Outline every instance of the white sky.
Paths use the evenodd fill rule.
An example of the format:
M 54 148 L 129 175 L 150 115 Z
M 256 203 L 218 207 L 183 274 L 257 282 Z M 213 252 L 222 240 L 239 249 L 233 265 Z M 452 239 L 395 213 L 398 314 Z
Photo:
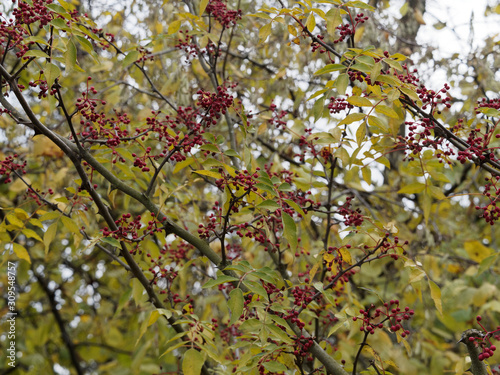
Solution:
M 421 44 L 439 47 L 439 57 L 446 57 L 456 53 L 465 54 L 471 51 L 471 47 L 469 42 L 470 34 L 469 33 L 471 16 L 473 13 L 473 36 L 472 45 L 474 49 L 483 44 L 486 37 L 500 34 L 500 14 L 491 14 L 485 18 L 484 13 L 487 5 L 494 7 L 500 4 L 499 0 L 427 0 L 427 5 L 424 17 L 426 24 L 422 26 L 419 32 L 417 40 Z M 445 28 L 438 30 L 432 26 L 438 22 L 442 22 L 446 24 Z

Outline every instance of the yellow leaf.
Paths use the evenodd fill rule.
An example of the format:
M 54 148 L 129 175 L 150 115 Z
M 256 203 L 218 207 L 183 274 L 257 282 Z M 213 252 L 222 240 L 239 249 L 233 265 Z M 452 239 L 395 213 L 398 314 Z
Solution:
M 177 20 L 170 23 L 168 29 L 168 35 L 171 35 L 175 33 L 180 29 L 181 25 L 181 20 Z
M 259 30 L 259 39 L 260 43 L 264 42 L 271 33 L 272 29 L 272 25 L 273 24 L 269 23 L 265 25 Z
M 415 19 L 418 23 L 422 25 L 426 25 L 426 22 L 424 21 L 422 12 L 418 9 L 415 9 L 414 11 L 414 15 Z
M 17 243 L 13 243 L 13 249 L 18 258 L 28 261 L 27 262 L 31 264 L 31 260 L 28 252 L 23 246 Z
M 33 138 L 34 145 L 33 146 L 33 153 L 35 157 L 42 156 L 54 158 L 60 158 L 64 156 L 64 154 L 59 147 L 48 138 L 44 135 L 35 135 Z
M 420 193 L 425 190 L 425 184 L 424 184 L 417 182 L 415 183 L 409 184 L 405 186 L 402 187 L 398 192 L 398 194 L 415 194 Z
M 182 370 L 184 375 L 200 375 L 201 371 L 204 361 L 204 359 L 201 353 L 195 349 L 189 349 L 185 352 L 182 364 Z
M 200 3 L 200 13 L 199 11 L 200 17 L 204 13 L 207 6 L 209 2 L 209 0 L 201 0 Z
M 346 248 L 342 247 L 338 249 L 338 250 L 342 257 L 343 261 L 349 264 L 352 264 L 352 258 L 350 253 Z
M 492 251 L 491 249 L 485 246 L 479 241 L 467 241 L 464 243 L 464 247 L 470 259 L 478 263 L 479 263 L 484 259 L 490 255 Z
M 364 97 L 354 96 L 350 97 L 348 97 L 347 100 L 350 104 L 357 106 L 372 106 L 372 104 L 370 100 Z
M 431 298 L 432 298 L 435 304 L 436 308 L 441 315 L 443 314 L 442 309 L 441 291 L 439 287 L 436 283 L 429 279 L 428 281 L 430 289 L 431 294 Z
M 218 179 L 222 178 L 222 175 L 219 173 L 214 171 L 206 170 L 198 170 L 200 171 L 195 171 L 196 174 L 202 175 L 215 178 Z
M 65 228 L 76 234 L 80 232 L 80 229 L 76 223 L 70 218 L 66 216 L 62 216 L 61 219 L 63 224 Z
M 58 221 L 56 221 L 49 226 L 44 235 L 43 240 L 45 247 L 45 254 L 48 254 L 49 248 L 51 243 L 55 237 L 57 230 Z
M 363 35 L 365 30 L 365 26 L 361 26 L 356 29 L 354 37 L 354 41 L 355 43 L 359 43 Z
M 308 17 L 306 22 L 306 26 L 309 31 L 312 32 L 314 29 L 316 25 L 315 17 L 314 16 L 313 12 L 311 12 Z

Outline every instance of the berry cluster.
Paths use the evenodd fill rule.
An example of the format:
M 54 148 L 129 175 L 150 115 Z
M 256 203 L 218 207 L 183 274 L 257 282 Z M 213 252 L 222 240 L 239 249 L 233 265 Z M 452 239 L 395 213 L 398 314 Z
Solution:
M 175 46 L 175 48 L 176 48 L 183 51 L 187 54 L 187 59 L 188 61 L 198 56 L 199 51 L 197 45 L 193 42 L 192 37 L 193 36 L 189 35 L 189 30 L 179 30 L 180 36 L 178 42 Z
M 486 205 L 475 205 L 476 210 L 482 210 L 483 212 L 481 216 L 485 221 L 491 225 L 494 225 L 495 222 L 500 219 L 500 207 L 496 207 L 499 201 L 500 193 L 500 176 L 489 178 L 485 178 L 486 182 L 487 181 L 484 187 L 483 195 L 487 197 L 489 201 Z
M 348 196 L 345 203 L 338 209 L 338 214 L 344 217 L 343 223 L 347 226 L 351 226 L 356 227 L 363 225 L 364 218 L 359 208 L 353 209 L 351 207 L 353 197 Z
M 346 98 L 341 98 L 332 96 L 328 105 L 328 109 L 329 109 L 331 114 L 336 114 L 341 112 L 347 110 L 354 108 L 354 106 L 348 102 L 347 102 Z
M 210 0 L 206 8 L 206 12 L 212 17 L 216 20 L 225 28 L 231 27 L 235 25 L 238 20 L 242 18 L 242 11 L 238 9 L 239 10 L 228 10 L 225 1 L 221 0 Z
M 197 93 L 198 97 L 197 105 L 205 111 L 202 114 L 203 121 L 206 123 L 206 126 L 215 125 L 220 117 L 225 114 L 227 110 L 233 103 L 234 99 L 232 95 L 228 93 L 228 88 L 224 86 L 217 86 L 217 92 L 213 93 L 208 92 L 200 89 Z
M 478 101 L 477 106 L 474 108 L 476 112 L 476 114 L 480 114 L 481 112 L 480 108 L 490 108 L 498 110 L 500 110 L 500 99 L 496 98 L 497 99 L 490 99 L 482 98 L 482 99 Z M 497 134 L 497 138 L 500 138 L 498 135 Z
M 388 303 L 384 303 L 384 309 L 374 307 L 376 306 L 372 304 L 366 309 L 360 309 L 359 312 L 362 315 L 358 317 L 353 317 L 353 321 L 362 320 L 362 325 L 359 330 L 371 334 L 375 334 L 375 329 L 379 329 L 383 328 L 386 321 L 389 322 L 389 329 L 394 332 L 402 331 L 401 336 L 405 337 L 410 334 L 410 331 L 403 329 L 402 322 L 406 320 L 410 320 L 415 312 L 406 306 L 403 311 L 399 306 L 399 300 L 392 300 Z
M 306 337 L 303 335 L 296 337 L 294 344 L 294 349 L 293 354 L 297 357 L 308 357 L 312 359 L 309 352 L 310 348 L 314 345 L 314 338 L 312 337 Z
M 286 121 L 282 119 L 288 114 L 286 111 L 282 110 L 278 110 L 276 105 L 272 101 L 269 107 L 269 108 L 272 113 L 271 119 L 268 120 L 268 123 L 273 126 L 274 126 L 278 129 L 280 129 L 284 130 L 286 127 Z
M 368 19 L 369 17 L 364 15 L 364 13 L 360 13 L 355 16 L 354 21 L 351 25 L 350 23 L 340 25 L 335 28 L 339 31 L 340 35 L 339 38 L 333 41 L 335 44 L 343 42 L 345 39 L 350 37 L 350 36 L 355 34 L 357 25 L 365 23 Z
M 482 361 L 489 358 L 493 356 L 494 352 L 496 351 L 496 347 L 491 341 L 492 336 L 496 341 L 500 341 L 500 326 L 496 327 L 496 330 L 492 331 L 488 331 L 481 323 L 482 317 L 477 315 L 476 320 L 483 330 L 484 330 L 485 334 L 481 336 L 475 337 L 470 337 L 468 338 L 470 342 L 475 342 L 475 344 L 481 348 L 482 352 L 479 354 L 478 359 Z
M 5 160 L 0 161 L 0 176 L 3 176 L 5 184 L 12 182 L 11 174 L 16 171 L 20 171 L 23 174 L 27 174 L 26 169 L 27 162 L 25 161 L 19 163 L 14 160 L 18 158 L 18 154 L 14 154 L 14 155 L 6 157 Z
M 138 63 L 150 61 L 152 61 L 154 60 L 154 56 L 151 51 L 143 47 L 138 47 L 138 49 L 137 49 L 140 55 L 140 57 L 135 61 Z

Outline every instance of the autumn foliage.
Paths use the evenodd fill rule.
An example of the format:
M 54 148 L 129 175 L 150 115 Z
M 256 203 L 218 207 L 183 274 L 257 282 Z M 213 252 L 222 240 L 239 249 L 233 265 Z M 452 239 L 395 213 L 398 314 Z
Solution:
M 27 0 L 4 4 L 0 18 L 0 184 L 0 215 L 1 267 L 16 264 L 16 278 L 0 273 L 2 287 L 16 286 L 16 373 L 135 374 L 463 374 L 469 369 L 475 375 L 498 374 L 500 328 L 498 232 L 500 184 L 498 75 L 492 69 L 498 62 L 498 35 L 467 57 L 477 73 L 472 80 L 451 61 L 442 62 L 408 48 L 424 20 L 423 0 L 406 2 L 398 12 L 404 37 L 395 38 L 382 25 L 395 1 L 226 1 L 222 0 L 137 2 L 122 9 L 98 10 L 77 1 Z M 430 63 L 446 67 L 450 82 L 435 84 L 426 70 Z M 14 371 L 2 354 L 4 372 Z M 8 311 L 8 303 L 0 304 L 3 317 Z M 0 333 L 1 345 L 8 344 L 7 335 Z

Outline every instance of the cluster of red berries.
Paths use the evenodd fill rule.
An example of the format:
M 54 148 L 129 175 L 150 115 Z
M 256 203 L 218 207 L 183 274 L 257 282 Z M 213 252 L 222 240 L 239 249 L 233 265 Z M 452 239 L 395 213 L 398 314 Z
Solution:
M 321 44 L 313 40 L 311 43 L 311 52 L 316 52 L 319 48 L 319 53 L 322 54 L 326 52 L 327 51 L 323 48 L 320 47 L 322 47 Z M 318 40 L 322 41 L 324 40 L 324 36 L 320 34 L 318 34 L 317 37 Z
M 283 129 L 283 131 L 286 127 L 287 122 L 282 119 L 288 114 L 286 111 L 282 110 L 278 110 L 276 104 L 275 105 L 272 101 L 269 107 L 269 108 L 272 113 L 271 117 L 268 121 L 269 124 L 276 127 L 278 129 Z
M 189 107 L 179 107 L 174 117 L 166 114 L 164 120 L 157 119 L 162 111 L 152 111 L 153 116 L 146 119 L 146 132 L 151 131 L 156 133 L 159 142 L 163 144 L 163 150 L 158 154 L 153 156 L 155 159 L 167 157 L 177 162 L 185 160 L 188 153 L 196 146 L 200 146 L 206 143 L 202 136 L 205 130 L 201 123 L 195 120 L 199 113 L 199 109 L 187 106 Z M 145 131 L 137 129 L 136 132 L 138 133 Z
M 354 106 L 348 102 L 347 102 L 346 98 L 335 97 L 333 96 L 329 99 L 328 109 L 329 109 L 331 114 L 336 114 L 341 112 L 347 110 L 354 108 Z
M 490 99 L 482 98 L 482 99 L 478 101 L 477 106 L 474 108 L 476 112 L 476 114 L 480 114 L 481 113 L 480 109 L 483 108 L 490 108 L 498 110 L 500 110 L 500 99 L 496 98 L 497 99 Z M 498 134 L 496 138 L 499 138 Z
M 31 6 L 29 2 L 19 1 L 17 7 L 13 9 L 13 14 L 16 20 L 16 24 L 20 24 L 29 25 L 40 21 L 40 26 L 44 26 L 48 24 L 53 18 L 54 12 L 47 8 L 47 5 L 54 3 L 52 0 L 33 0 Z
M 183 51 L 187 54 L 187 59 L 190 60 L 190 59 L 198 56 L 198 48 L 196 44 L 192 41 L 192 37 L 193 36 L 189 35 L 189 30 L 185 29 L 187 30 L 181 30 L 179 31 L 180 35 L 178 42 L 175 46 L 175 48 L 176 48 Z
M 500 197 L 500 176 L 495 176 L 497 177 L 485 178 L 486 182 L 484 188 L 483 195 L 490 201 L 485 205 L 476 205 L 475 208 L 477 210 L 483 210 L 481 217 L 485 219 L 485 221 L 491 225 L 494 225 L 495 222 L 500 219 L 500 207 L 497 207 Z
M 212 17 L 219 22 L 222 26 L 226 28 L 234 26 L 238 20 L 242 18 L 242 11 L 238 9 L 239 10 L 228 10 L 225 1 L 219 0 L 210 0 L 206 8 L 206 12 Z
M 495 331 L 489 331 L 481 324 L 482 317 L 477 315 L 476 320 L 481 327 L 485 333 L 482 337 L 469 337 L 469 341 L 474 342 L 481 348 L 482 352 L 479 354 L 478 359 L 482 361 L 489 358 L 493 356 L 494 352 L 496 351 L 496 347 L 491 341 L 492 336 L 496 341 L 500 341 L 500 326 L 497 326 Z
M 152 61 L 154 60 L 154 56 L 151 51 L 143 47 L 138 47 L 137 51 L 139 52 L 140 56 L 136 61 L 138 63 L 150 61 Z
M 344 217 L 343 225 L 357 227 L 362 225 L 364 221 L 364 218 L 359 208 L 355 209 L 351 208 L 353 197 L 351 196 L 347 196 L 346 201 L 343 205 L 338 208 L 338 214 Z
M 362 24 L 366 22 L 369 18 L 369 17 L 364 15 L 364 13 L 360 13 L 355 16 L 353 24 L 346 23 L 346 24 L 339 25 L 336 29 L 338 30 L 340 34 L 339 38 L 333 41 L 335 44 L 343 42 L 345 39 L 355 34 L 356 28 L 359 24 Z
M 384 327 L 385 321 L 389 322 L 389 329 L 394 332 L 402 331 L 401 336 L 405 337 L 410 334 L 410 331 L 403 328 L 402 322 L 410 320 L 415 312 L 406 306 L 403 311 L 399 306 L 399 300 L 392 300 L 388 303 L 384 303 L 384 309 L 374 307 L 376 306 L 372 304 L 366 309 L 360 309 L 359 312 L 362 315 L 358 317 L 353 317 L 353 321 L 362 320 L 362 325 L 359 330 L 370 334 L 374 334 L 376 329 L 380 329 Z
M 299 336 L 297 336 L 293 345 L 294 345 L 294 349 L 293 354 L 297 357 L 306 357 L 310 356 L 309 350 L 314 344 L 314 338 L 312 337 L 306 337 L 303 335 Z
M 28 83 L 30 87 L 35 88 L 39 87 L 38 88 L 39 91 L 37 95 L 39 99 L 45 98 L 49 95 L 47 94 L 48 90 L 48 85 L 46 80 L 41 78 L 41 77 L 44 73 L 45 72 L 41 69 L 39 73 L 40 77 L 40 79 L 32 81 Z M 50 95 L 54 95 L 56 91 L 55 89 L 51 89 L 50 94 Z M 17 85 L 22 92 L 25 87 L 21 85 Z
M 142 238 L 153 233 L 163 231 L 161 224 L 154 219 L 149 221 L 147 225 L 143 225 L 141 222 L 141 215 L 137 215 L 134 219 L 130 220 L 132 215 L 129 213 L 123 215 L 118 219 L 114 221 L 118 229 L 112 230 L 107 227 L 102 228 L 102 233 L 104 237 L 112 237 L 118 240 L 124 240 L 138 243 Z M 137 247 L 129 252 L 134 253 L 137 251 Z M 143 232 L 142 237 L 139 233 L 140 229 Z M 162 220 L 165 221 L 166 217 Z
M 23 175 L 27 173 L 26 170 L 27 162 L 25 161 L 19 163 L 15 161 L 18 157 L 18 154 L 14 154 L 6 157 L 5 160 L 0 161 L 0 176 L 3 176 L 5 184 L 12 182 L 11 174 L 16 171 L 20 171 Z
M 232 95 L 228 92 L 228 88 L 224 86 L 218 86 L 215 93 L 208 92 L 201 89 L 197 91 L 198 98 L 197 105 L 205 111 L 201 113 L 204 122 L 206 123 L 206 126 L 215 125 L 220 117 L 225 114 L 228 108 L 232 106 L 234 99 Z

